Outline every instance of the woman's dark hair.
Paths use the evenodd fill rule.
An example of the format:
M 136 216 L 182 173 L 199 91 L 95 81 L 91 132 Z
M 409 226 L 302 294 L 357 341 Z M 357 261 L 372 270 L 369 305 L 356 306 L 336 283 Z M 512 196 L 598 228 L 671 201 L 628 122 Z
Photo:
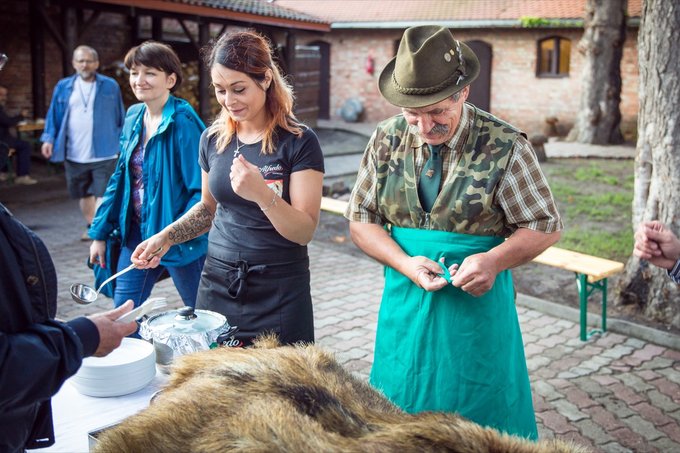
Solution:
M 169 75 L 175 74 L 176 78 L 176 82 L 170 91 L 175 92 L 180 86 L 182 82 L 182 70 L 179 58 L 172 48 L 165 44 L 154 41 L 147 41 L 130 49 L 123 60 L 126 68 L 131 69 L 133 65 L 142 65 L 160 70 Z
M 246 31 L 241 31 L 224 34 L 215 42 L 203 50 L 204 59 L 208 69 L 218 65 L 243 73 L 256 82 L 266 93 L 265 108 L 267 112 L 267 127 L 262 141 L 263 151 L 268 154 L 274 152 L 274 131 L 277 126 L 298 136 L 302 134 L 303 126 L 298 122 L 293 113 L 294 98 L 291 86 L 282 76 L 277 66 L 272 59 L 272 51 L 269 41 L 257 33 Z M 224 150 L 236 132 L 237 123 L 229 116 L 228 112 L 223 109 L 210 128 L 210 134 L 217 135 L 217 150 Z M 272 80 L 268 87 L 264 87 L 268 71 L 271 72 Z

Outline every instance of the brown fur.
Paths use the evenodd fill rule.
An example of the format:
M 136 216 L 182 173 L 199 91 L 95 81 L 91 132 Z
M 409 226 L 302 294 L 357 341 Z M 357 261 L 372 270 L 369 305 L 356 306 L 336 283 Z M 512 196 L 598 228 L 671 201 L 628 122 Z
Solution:
M 550 452 L 587 452 L 584 448 L 554 440 L 533 443 L 483 427 L 452 414 L 430 412 L 411 415 L 403 412 L 366 383 L 354 377 L 342 368 L 330 354 L 314 346 L 279 346 L 275 339 L 265 338 L 257 342 L 255 348 L 245 349 L 220 348 L 182 357 L 175 366 L 167 386 L 148 408 L 101 435 L 95 452 L 184 452 L 211 453 L 228 451 L 245 452 L 422 452 L 426 451 L 535 453 Z

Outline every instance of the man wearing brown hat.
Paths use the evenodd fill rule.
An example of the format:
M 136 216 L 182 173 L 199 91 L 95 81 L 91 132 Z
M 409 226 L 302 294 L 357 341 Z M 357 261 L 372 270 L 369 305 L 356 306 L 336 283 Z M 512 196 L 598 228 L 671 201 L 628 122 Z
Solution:
M 379 124 L 366 149 L 346 214 L 354 242 L 367 254 L 386 265 L 385 286 L 380 310 L 371 383 L 407 412 L 430 410 L 455 412 L 485 426 L 535 440 L 537 433 L 520 329 L 514 304 L 515 294 L 509 269 L 531 260 L 559 239 L 562 224 L 550 191 L 526 136 L 510 125 L 466 102 L 470 85 L 479 73 L 479 62 L 471 50 L 440 26 L 418 26 L 405 30 L 396 56 L 382 71 L 379 81 L 380 92 L 389 102 L 402 108 L 402 113 Z

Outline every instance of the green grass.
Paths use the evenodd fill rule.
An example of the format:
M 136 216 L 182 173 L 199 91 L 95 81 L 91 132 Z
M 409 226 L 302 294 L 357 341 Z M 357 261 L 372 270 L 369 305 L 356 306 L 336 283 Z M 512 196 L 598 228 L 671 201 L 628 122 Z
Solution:
M 630 160 L 583 159 L 554 159 L 542 166 L 554 195 L 565 226 L 562 237 L 556 246 L 571 250 L 623 262 L 631 255 L 633 243 L 632 212 L 631 212 L 634 178 L 633 170 L 634 162 Z

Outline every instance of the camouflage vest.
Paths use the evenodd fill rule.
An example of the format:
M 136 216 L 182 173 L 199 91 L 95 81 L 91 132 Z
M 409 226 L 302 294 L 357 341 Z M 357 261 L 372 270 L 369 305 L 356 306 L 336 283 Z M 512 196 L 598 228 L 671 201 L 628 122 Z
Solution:
M 455 164 L 451 166 L 430 214 L 426 213 L 420 205 L 417 189 L 414 158 L 414 139 L 418 140 L 416 135 L 412 133 L 405 119 L 399 115 L 380 123 L 377 139 L 377 198 L 380 214 L 388 224 L 406 228 L 419 228 L 487 236 L 505 236 L 511 232 L 505 225 L 505 216 L 500 206 L 495 203 L 495 193 L 507 167 L 515 141 L 521 133 L 510 125 L 486 112 L 473 108 L 473 122 L 466 142 L 461 141 L 456 151 Z

